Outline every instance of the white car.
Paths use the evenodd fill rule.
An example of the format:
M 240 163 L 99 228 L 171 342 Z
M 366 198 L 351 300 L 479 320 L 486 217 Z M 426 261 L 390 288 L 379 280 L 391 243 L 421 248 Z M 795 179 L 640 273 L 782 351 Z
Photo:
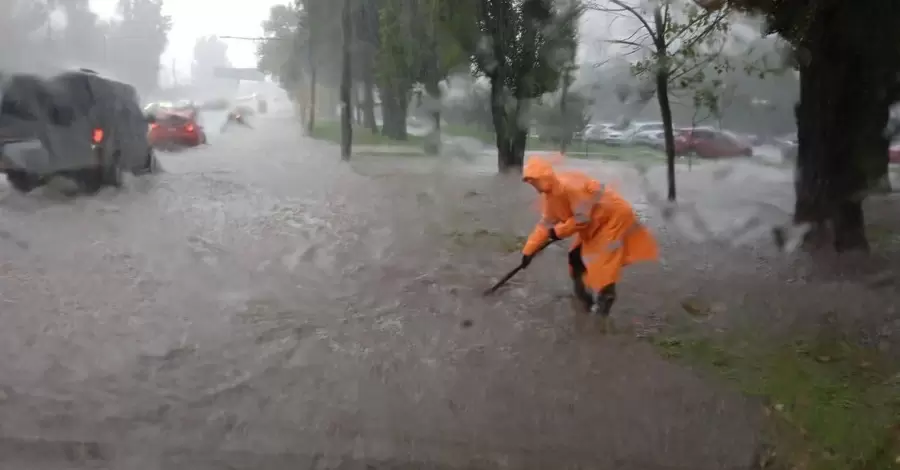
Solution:
M 600 142 L 611 146 L 615 146 L 626 145 L 629 141 L 625 133 L 621 131 L 613 129 L 608 129 L 605 133 L 604 139 Z
M 639 132 L 632 137 L 631 142 L 636 145 L 643 145 L 658 149 L 665 149 L 665 139 L 663 131 L 651 130 L 649 131 L 643 131 Z
M 631 141 L 634 137 L 636 135 L 643 132 L 654 131 L 664 131 L 664 126 L 662 122 L 632 122 L 623 133 L 627 141 Z

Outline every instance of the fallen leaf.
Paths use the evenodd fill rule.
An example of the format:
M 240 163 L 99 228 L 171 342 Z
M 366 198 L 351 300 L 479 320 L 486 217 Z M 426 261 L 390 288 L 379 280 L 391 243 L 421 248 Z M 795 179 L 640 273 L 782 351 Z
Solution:
M 711 312 L 709 305 L 700 299 L 696 298 L 689 298 L 682 301 L 681 304 L 682 308 L 689 314 L 693 316 L 709 316 Z

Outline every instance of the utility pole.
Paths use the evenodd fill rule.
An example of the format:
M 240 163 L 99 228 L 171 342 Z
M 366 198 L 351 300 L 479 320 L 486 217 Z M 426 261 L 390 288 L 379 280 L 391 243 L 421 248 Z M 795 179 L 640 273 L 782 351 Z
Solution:
M 343 161 L 349 161 L 351 156 L 352 148 L 352 119 L 350 106 L 351 102 L 351 87 L 352 83 L 351 58 L 352 31 L 351 0 L 344 0 L 342 16 L 342 36 L 343 40 L 342 49 L 342 70 L 340 88 L 341 122 L 341 156 Z
M 175 60 L 173 57 L 171 66 L 172 80 L 172 85 L 174 89 L 178 86 L 178 80 L 176 64 L 176 58 Z

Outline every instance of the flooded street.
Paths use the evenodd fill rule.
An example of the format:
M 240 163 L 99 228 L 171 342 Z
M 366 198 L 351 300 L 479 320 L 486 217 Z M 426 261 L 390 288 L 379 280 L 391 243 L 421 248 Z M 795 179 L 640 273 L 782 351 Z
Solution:
M 256 130 L 234 129 L 203 148 L 159 156 L 166 173 L 130 180 L 126 189 L 68 201 L 46 192 L 19 196 L 3 185 L 0 217 L 0 468 L 257 469 L 345 468 L 724 469 L 748 467 L 758 446 L 758 412 L 736 393 L 711 385 L 692 371 L 666 361 L 632 335 L 601 337 L 581 333 L 573 327 L 562 250 L 555 247 L 494 297 L 484 298 L 480 292 L 518 262 L 516 248 L 538 215 L 527 205 L 535 196 L 515 178 L 498 177 L 462 161 L 398 163 L 365 156 L 349 165 L 339 163 L 336 147 L 302 137 L 291 117 L 259 117 Z M 704 227 L 679 229 L 680 237 L 710 237 L 717 250 L 748 230 L 725 222 L 760 217 L 767 225 L 787 220 L 781 205 L 790 204 L 790 174 L 762 168 L 745 205 L 727 197 L 737 183 L 719 185 L 698 208 Z M 617 322 L 649 321 L 679 300 L 659 294 L 717 288 L 673 273 L 691 266 L 699 272 L 716 263 L 716 254 L 666 250 L 664 266 L 637 266 L 624 284 Z M 573 159 L 593 174 L 615 180 L 649 219 L 658 219 L 636 173 Z M 735 275 L 756 276 L 773 269 L 750 249 Z M 700 182 L 682 188 L 684 200 L 701 200 Z M 730 169 L 720 169 L 699 177 L 727 181 Z M 647 174 L 649 184 L 662 188 L 662 170 Z M 718 205 L 726 204 L 730 217 L 718 217 Z M 763 236 L 771 226 L 764 225 L 747 240 Z M 657 223 L 665 250 L 670 238 Z

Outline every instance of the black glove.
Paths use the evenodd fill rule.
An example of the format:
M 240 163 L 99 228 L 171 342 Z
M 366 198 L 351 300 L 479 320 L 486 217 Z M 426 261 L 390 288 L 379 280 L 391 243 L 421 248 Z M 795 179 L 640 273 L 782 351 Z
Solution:
M 550 228 L 548 232 L 549 239 L 553 242 L 558 241 L 561 239 L 557 234 L 555 230 L 555 228 Z
M 520 265 L 522 268 L 526 268 L 531 262 L 533 258 L 534 255 L 523 255 L 522 258 Z

